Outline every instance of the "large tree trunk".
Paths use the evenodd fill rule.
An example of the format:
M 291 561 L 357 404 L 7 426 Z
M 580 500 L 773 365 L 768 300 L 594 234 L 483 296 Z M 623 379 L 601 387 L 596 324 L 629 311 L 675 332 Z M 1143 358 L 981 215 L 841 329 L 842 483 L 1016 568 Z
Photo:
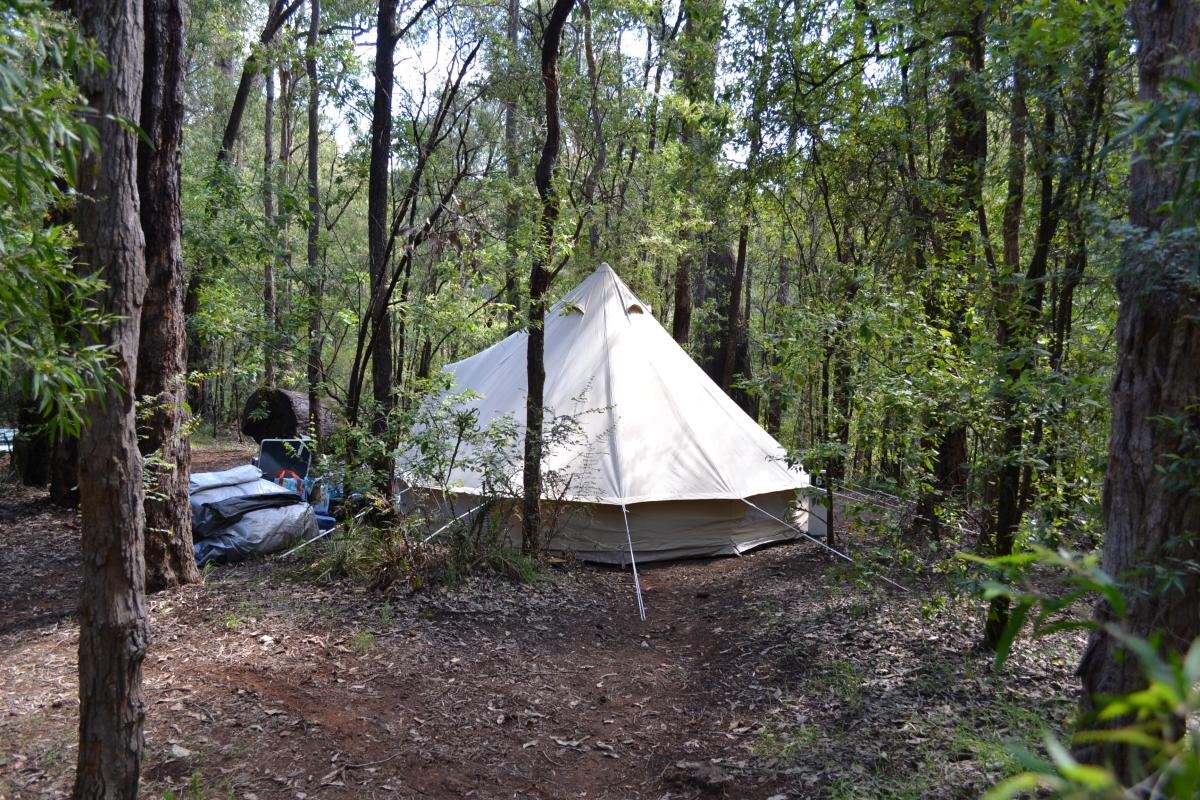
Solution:
M 386 298 L 387 285 L 390 274 L 387 265 L 389 203 L 390 151 L 392 131 L 392 93 L 394 77 L 395 18 L 398 0 L 380 0 L 378 9 L 377 38 L 374 72 L 374 96 L 371 129 L 368 199 L 368 245 L 370 266 L 370 319 L 375 332 L 371 346 L 373 394 L 376 406 L 376 415 L 372 424 L 373 433 L 380 435 L 386 430 L 387 417 L 393 405 L 392 394 L 393 389 L 391 319 Z
M 112 316 L 100 335 L 113 357 L 113 378 L 103 393 L 89 400 L 80 450 L 81 559 L 82 573 L 79 613 L 79 743 L 74 798 L 136 798 L 143 747 L 144 704 L 141 669 L 149 638 L 149 622 L 144 593 L 142 461 L 138 446 L 134 405 L 142 304 L 147 285 L 137 183 L 137 134 L 126 122 L 139 118 L 144 42 L 142 4 L 137 0 L 79 3 L 78 12 L 83 32 L 95 40 L 109 67 L 80 75 L 80 85 L 95 113 L 98 152 L 87 152 L 80 164 L 77 216 L 81 262 L 102 275 L 107 287 L 100 300 L 102 311 Z
M 1198 257 L 1194 238 L 1158 238 L 1165 228 L 1194 225 L 1194 220 L 1165 217 L 1161 205 L 1174 197 L 1179 174 L 1155 152 L 1155 140 L 1134 160 L 1130 178 L 1130 217 L 1136 239 L 1127 243 L 1116 283 L 1120 302 L 1117 332 L 1119 355 L 1112 396 L 1113 416 L 1104 497 L 1106 528 L 1102 565 L 1107 573 L 1128 585 L 1125 623 L 1133 634 L 1144 637 L 1161 631 L 1163 648 L 1183 652 L 1200 633 L 1200 573 L 1189 566 L 1200 560 L 1200 500 L 1192 477 L 1174 478 L 1166 471 L 1173 457 L 1195 458 L 1195 442 L 1200 435 L 1200 296 L 1193 270 Z M 1159 100 L 1161 83 L 1170 76 L 1183 77 L 1200 58 L 1200 2 L 1136 0 L 1131 12 L 1138 44 L 1139 98 L 1147 103 Z M 1083 682 L 1085 719 L 1095 694 L 1126 694 L 1145 685 L 1136 660 L 1102 631 L 1093 632 L 1078 671 Z M 1093 763 L 1109 757 L 1121 778 L 1132 781 L 1136 758 L 1127 747 L 1082 747 L 1078 755 Z M 1175 586 L 1157 586 L 1161 568 L 1172 569 L 1179 580 Z M 1101 603 L 1095 617 L 1101 622 L 1112 619 L 1112 609 Z
M 138 183 L 148 285 L 142 311 L 136 387 L 138 398 L 153 398 L 138 427 L 141 454 L 154 457 L 152 488 L 145 501 L 146 590 L 151 592 L 200 580 L 194 557 L 188 487 L 191 448 L 184 434 L 186 378 L 185 321 L 183 310 L 184 272 L 181 237 L 181 151 L 183 116 L 184 37 L 182 0 L 145 0 L 145 61 L 140 126 L 154 146 L 140 140 L 138 152 Z
M 525 553 L 537 553 L 541 546 L 540 505 L 542 489 L 541 462 L 543 447 L 544 391 L 545 376 L 544 353 L 544 318 L 547 292 L 552 278 L 551 271 L 555 226 L 559 211 L 559 199 L 552 183 L 561 144 L 561 132 L 559 102 L 559 50 L 563 28 L 576 0 L 556 0 L 546 23 L 541 53 L 541 70 L 545 93 L 547 130 L 545 142 L 536 171 L 536 184 L 542 203 L 540 227 L 541 239 L 534 256 L 530 279 L 529 317 L 527 351 L 527 395 L 523 469 L 522 546 Z

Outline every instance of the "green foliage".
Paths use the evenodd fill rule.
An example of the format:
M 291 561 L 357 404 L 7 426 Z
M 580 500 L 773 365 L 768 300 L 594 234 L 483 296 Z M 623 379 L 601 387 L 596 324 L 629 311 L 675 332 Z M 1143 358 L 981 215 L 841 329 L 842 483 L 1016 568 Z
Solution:
M 87 301 L 104 287 L 98 278 L 81 273 L 72 262 L 73 230 L 65 221 L 72 202 L 71 193 L 83 150 L 95 146 L 95 130 L 84 121 L 85 102 L 70 77 L 77 70 L 104 69 L 103 59 L 68 20 L 38 0 L 5 0 L 0 9 L 0 142 L 0 229 L 0 381 L 23 383 L 25 397 L 34 403 L 52 435 L 79 433 L 83 406 L 107 378 L 108 360 L 104 347 L 94 344 L 96 331 L 105 320 Z
M 1124 623 L 1127 589 L 1100 570 L 1096 556 L 1041 549 L 1005 558 L 983 559 L 965 556 L 997 571 L 998 579 L 983 583 L 983 598 L 1006 597 L 1014 607 L 995 653 L 996 669 L 1002 668 L 1022 630 L 1029 626 L 1034 637 L 1071 629 L 1089 630 L 1120 642 L 1126 657 L 1136 660 L 1147 686 L 1127 695 L 1093 697 L 1096 709 L 1075 734 L 1075 742 L 1117 744 L 1135 748 L 1142 765 L 1143 787 L 1160 797 L 1194 797 L 1200 789 L 1200 744 L 1193 731 L 1181 731 L 1181 721 L 1200 711 L 1200 640 L 1192 642 L 1186 654 L 1164 647 L 1160 637 L 1142 638 L 1131 633 Z M 1055 796 L 1075 798 L 1124 798 L 1129 791 L 1109 768 L 1078 763 L 1063 744 L 1048 733 L 1045 740 L 1048 759 L 1039 758 L 1023 750 L 1016 753 L 1024 771 L 998 784 L 987 796 L 991 800 L 1016 797 L 1035 789 L 1050 790 Z M 1113 621 L 1077 616 L 1085 600 L 1101 597 Z M 1050 572 L 1061 589 L 1055 592 L 1038 591 L 1030 580 L 1036 571 Z
M 475 573 L 495 574 L 530 585 L 543 581 L 539 557 L 515 551 L 511 539 L 520 492 L 521 445 L 515 422 L 506 416 L 481 427 L 472 392 L 452 391 L 443 379 L 426 384 L 427 393 L 400 403 L 386 421 L 387 431 L 382 435 L 368 427 L 345 426 L 332 438 L 318 468 L 341 484 L 346 493 L 360 493 L 364 506 L 322 547 L 313 547 L 314 559 L 303 571 L 318 581 L 350 576 L 380 590 L 401 587 L 413 593 L 434 586 L 456 583 Z M 544 515 L 550 535 L 574 506 L 564 501 L 586 491 L 575 470 L 586 474 L 587 469 L 575 463 L 561 469 L 546 469 L 544 478 L 549 496 Z M 576 416 L 548 414 L 544 437 L 549 460 L 561 449 L 576 449 L 584 433 Z M 403 504 L 398 506 L 380 486 L 386 486 L 393 468 L 404 483 Z M 463 493 L 459 476 L 465 472 L 478 475 L 482 492 Z

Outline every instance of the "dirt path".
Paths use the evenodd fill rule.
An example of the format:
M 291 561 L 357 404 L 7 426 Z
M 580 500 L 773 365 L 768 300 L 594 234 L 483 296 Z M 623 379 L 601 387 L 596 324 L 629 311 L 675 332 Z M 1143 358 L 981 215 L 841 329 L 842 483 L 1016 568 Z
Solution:
M 643 570 L 648 622 L 639 622 L 628 572 L 579 566 L 556 572 L 538 589 L 478 580 L 448 592 L 388 598 L 353 585 L 316 586 L 294 575 L 290 566 L 270 561 L 218 568 L 204 585 L 152 599 L 153 639 L 145 670 L 148 704 L 144 796 L 271 798 L 630 798 L 971 797 L 1012 766 L 1002 744 L 1011 738 L 1037 738 L 1037 721 L 1062 717 L 1077 642 L 1067 639 L 1018 652 L 1003 686 L 988 675 L 986 658 L 973 653 L 970 606 L 928 610 L 929 590 L 902 597 L 876 589 L 866 575 L 838 570 L 810 544 L 774 547 L 740 558 L 684 562 Z M 68 790 L 74 758 L 76 627 L 72 618 L 79 531 L 73 515 L 51 509 L 34 493 L 10 493 L 0 513 L 0 797 L 60 796 Z

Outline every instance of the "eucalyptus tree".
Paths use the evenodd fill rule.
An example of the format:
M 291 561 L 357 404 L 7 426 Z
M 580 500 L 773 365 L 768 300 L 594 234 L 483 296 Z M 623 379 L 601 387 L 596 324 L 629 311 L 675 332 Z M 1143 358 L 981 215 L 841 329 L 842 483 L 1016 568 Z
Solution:
M 184 28 L 182 0 L 144 0 L 144 68 L 139 125 L 144 135 L 137 150 L 137 172 L 141 227 L 145 237 L 145 263 L 147 286 L 141 310 L 136 391 L 140 400 L 139 443 L 150 477 L 145 503 L 145 533 L 146 589 L 150 592 L 199 580 L 191 534 L 191 510 L 188 498 L 190 451 L 187 435 L 184 293 L 185 277 L 181 236 L 181 154 L 183 127 Z
M 98 334 L 113 359 L 113 374 L 104 391 L 88 400 L 80 449 L 80 488 L 82 577 L 79 610 L 79 745 L 74 798 L 136 798 L 144 745 L 143 732 L 145 709 L 142 686 L 142 664 L 149 641 L 149 614 L 145 599 L 143 466 L 138 444 L 135 404 L 141 308 L 146 289 L 145 243 L 138 214 L 137 132 L 126 121 L 138 118 L 142 91 L 144 35 L 142 5 L 134 0 L 113 0 L 79 7 L 82 33 L 94 40 L 108 67 L 82 70 L 79 83 L 94 110 L 95 142 L 80 159 L 76 218 L 81 262 L 106 283 L 99 305 L 110 316 Z
M 536 185 L 541 202 L 540 235 L 532 262 L 529 283 L 528 330 L 526 361 L 527 393 L 523 463 L 522 548 L 526 553 L 538 553 L 541 545 L 541 513 L 542 481 L 541 466 L 543 443 L 545 366 L 544 361 L 545 336 L 544 317 L 548 304 L 546 296 L 555 275 L 566 261 L 554 266 L 556 225 L 560 212 L 560 199 L 554 183 L 555 171 L 562 143 L 561 119 L 559 103 L 559 53 L 563 30 L 576 0 L 555 0 L 543 27 L 541 53 L 541 72 L 545 95 L 546 136 L 535 174 Z
M 1130 174 L 1129 229 L 1116 281 L 1121 308 L 1116 332 L 1119 356 L 1112 392 L 1112 422 L 1104 502 L 1106 528 L 1102 567 L 1128 588 L 1123 618 L 1136 637 L 1156 636 L 1161 648 L 1181 654 L 1200 636 L 1200 575 L 1194 567 L 1200 559 L 1200 498 L 1196 491 L 1200 474 L 1200 292 L 1196 268 L 1200 253 L 1196 222 L 1200 208 L 1200 177 L 1196 173 L 1197 86 L 1195 66 L 1200 60 L 1200 2 L 1165 3 L 1138 0 L 1130 7 L 1137 44 L 1139 114 L 1136 155 Z M 1137 663 L 1103 625 L 1093 631 L 1079 668 L 1086 712 L 1097 695 L 1126 695 L 1146 685 Z M 1128 783 L 1141 779 L 1135 746 L 1115 737 L 1110 745 L 1101 743 L 1079 748 L 1088 760 L 1110 759 L 1120 778 Z M 1116 610 L 1102 601 L 1094 615 L 1101 624 L 1113 620 Z M 1175 735 L 1184 736 L 1186 721 L 1180 718 Z

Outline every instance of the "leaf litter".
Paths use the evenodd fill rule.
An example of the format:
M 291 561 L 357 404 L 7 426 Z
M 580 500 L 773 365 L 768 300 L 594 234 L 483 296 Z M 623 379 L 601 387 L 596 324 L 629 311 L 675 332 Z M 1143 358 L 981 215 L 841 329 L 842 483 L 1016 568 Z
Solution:
M 380 595 L 353 584 L 316 585 L 302 581 L 287 565 L 268 560 L 217 568 L 204 584 L 151 597 L 152 639 L 144 670 L 148 706 L 142 796 L 154 799 L 200 787 L 206 795 L 263 798 L 669 798 L 974 797 L 1014 768 L 1009 743 L 1036 746 L 1044 726 L 1060 732 L 1074 707 L 1074 667 L 1083 643 L 1071 633 L 1017 645 L 1003 674 L 992 675 L 990 657 L 975 648 L 983 615 L 978 603 L 952 599 L 946 577 L 892 572 L 913 590 L 904 594 L 881 589 L 834 564 L 813 546 L 798 542 L 732 558 L 645 566 L 641 572 L 649 619 L 640 624 L 627 571 L 564 563 L 538 588 L 476 578 L 453 588 L 408 597 Z M 78 516 L 48 505 L 44 492 L 7 487 L 0 505 L 0 798 L 68 796 L 76 751 L 77 702 L 75 600 L 78 590 Z

